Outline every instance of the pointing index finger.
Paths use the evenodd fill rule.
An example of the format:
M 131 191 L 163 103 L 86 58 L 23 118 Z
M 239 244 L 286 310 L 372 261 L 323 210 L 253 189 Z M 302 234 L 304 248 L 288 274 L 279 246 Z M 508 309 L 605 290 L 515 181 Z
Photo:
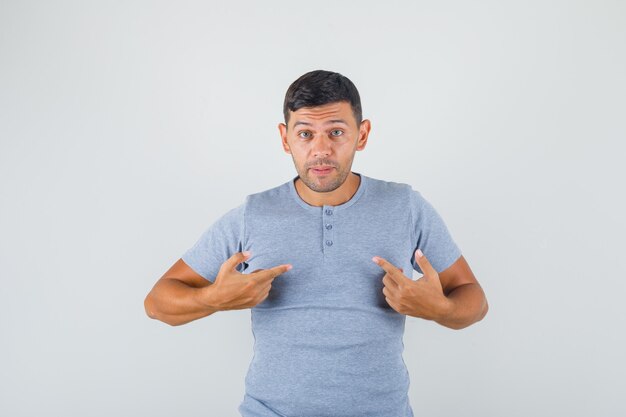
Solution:
M 402 270 L 397 267 L 385 259 L 377 256 L 375 256 L 371 259 L 393 278 L 397 278 L 398 274 L 403 274 Z
M 292 269 L 292 264 L 284 264 L 275 267 L 258 271 L 251 274 L 250 275 L 254 278 L 261 280 L 272 280 L 278 276 Z

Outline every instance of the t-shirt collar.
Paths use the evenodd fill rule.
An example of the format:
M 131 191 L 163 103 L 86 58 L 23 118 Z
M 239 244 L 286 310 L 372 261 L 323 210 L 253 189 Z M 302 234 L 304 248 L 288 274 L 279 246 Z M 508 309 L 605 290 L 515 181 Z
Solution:
M 299 178 L 299 175 L 292 178 L 289 182 L 290 193 L 299 205 L 312 212 L 317 213 L 324 209 L 331 208 L 335 211 L 340 211 L 346 209 L 352 205 L 362 196 L 366 189 L 367 185 L 367 177 L 359 173 L 353 171 L 354 174 L 359 175 L 360 179 L 360 182 L 356 192 L 349 200 L 339 205 L 335 206 L 326 205 L 322 206 L 312 206 L 305 202 L 299 195 L 295 186 L 295 180 Z

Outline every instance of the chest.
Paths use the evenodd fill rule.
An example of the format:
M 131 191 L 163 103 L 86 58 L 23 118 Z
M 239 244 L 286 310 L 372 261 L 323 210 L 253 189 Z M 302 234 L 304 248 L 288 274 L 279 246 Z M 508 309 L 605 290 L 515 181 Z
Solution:
M 253 253 L 247 262 L 246 273 L 288 263 L 294 268 L 274 279 L 269 297 L 257 307 L 263 308 L 297 306 L 359 305 L 372 307 L 389 308 L 382 293 L 384 271 L 371 260 L 373 256 L 383 257 L 398 267 L 403 268 L 407 276 L 411 277 L 412 269 L 411 260 L 415 246 L 408 214 L 400 210 L 393 212 L 360 213 L 357 209 L 351 212 L 326 214 L 322 209 L 319 216 L 283 216 L 277 219 L 273 216 L 258 216 L 246 225 L 247 231 L 244 249 Z

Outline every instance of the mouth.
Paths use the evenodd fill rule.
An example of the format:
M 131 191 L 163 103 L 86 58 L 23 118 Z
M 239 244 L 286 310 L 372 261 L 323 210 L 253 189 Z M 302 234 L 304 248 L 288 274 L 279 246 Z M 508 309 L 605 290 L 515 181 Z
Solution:
M 319 175 L 324 175 L 329 173 L 335 168 L 331 166 L 321 166 L 319 167 L 314 167 L 310 168 L 310 170 Z

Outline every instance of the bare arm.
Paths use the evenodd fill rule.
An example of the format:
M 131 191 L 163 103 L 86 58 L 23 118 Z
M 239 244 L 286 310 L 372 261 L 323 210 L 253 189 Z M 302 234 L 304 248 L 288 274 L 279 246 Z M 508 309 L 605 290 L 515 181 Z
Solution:
M 156 283 L 145 299 L 144 306 L 148 316 L 174 326 L 180 325 L 212 314 L 219 310 L 207 304 L 208 297 L 212 283 L 198 274 L 180 258 Z
M 439 276 L 443 291 L 449 301 L 447 307 L 435 321 L 440 324 L 449 328 L 458 330 L 469 326 L 483 319 L 488 311 L 488 303 L 483 290 L 463 255 L 447 269 L 438 274 Z
M 467 327 L 480 320 L 487 314 L 488 306 L 485 295 L 463 255 L 451 266 L 440 273 L 435 270 L 418 248 L 415 255 L 416 261 L 425 275 L 415 281 L 404 275 L 402 270 L 381 257 L 372 258 L 386 273 L 383 278 L 383 292 L 387 302 L 393 309 L 402 314 L 434 321 L 444 326 L 457 330 Z
M 459 286 L 453 289 L 447 297 L 450 302 L 449 307 L 440 317 L 435 319 L 436 322 L 446 327 L 457 330 L 467 327 L 483 319 L 487 313 L 488 309 L 488 305 L 483 291 L 480 285 L 473 283 L 467 283 Z
M 285 264 L 267 269 L 259 269 L 249 274 L 242 274 L 236 270 L 237 266 L 251 255 L 247 252 L 237 252 L 222 264 L 213 284 L 198 274 L 180 259 L 159 279 L 144 301 L 144 306 L 148 316 L 174 326 L 183 324 L 212 314 L 219 311 L 251 308 L 267 298 L 273 281 L 276 277 L 291 269 L 291 264 Z

